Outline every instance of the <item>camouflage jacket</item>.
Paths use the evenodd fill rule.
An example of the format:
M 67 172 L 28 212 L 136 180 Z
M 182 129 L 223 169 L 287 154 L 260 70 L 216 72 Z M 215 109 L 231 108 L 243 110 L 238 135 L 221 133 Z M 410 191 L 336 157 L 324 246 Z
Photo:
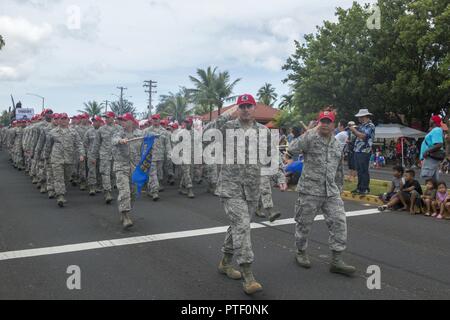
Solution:
M 98 129 L 97 139 L 94 140 L 93 151 L 95 153 L 99 153 L 99 158 L 103 160 L 113 160 L 112 149 L 112 138 L 115 132 L 123 129 L 119 127 L 114 125 L 104 125 Z
M 88 158 L 91 159 L 98 159 L 99 157 L 99 150 L 94 150 L 94 142 L 97 138 L 99 129 L 94 129 L 96 128 L 92 127 L 88 130 L 87 130 L 83 138 L 83 142 L 86 152 Z
M 171 151 L 172 147 L 171 142 L 171 137 L 169 132 L 161 127 L 148 127 L 144 132 L 145 135 L 151 134 L 160 135 L 155 141 L 152 150 L 152 161 L 161 161 L 165 159 L 171 160 Z
M 43 121 L 40 126 L 37 127 L 36 134 L 36 139 L 37 137 L 36 144 L 34 150 L 34 156 L 37 160 L 44 156 L 42 154 L 46 141 L 47 133 L 51 130 L 55 128 L 50 122 Z
M 316 128 L 308 131 L 303 135 L 298 144 L 290 146 L 288 152 L 303 154 L 304 158 L 303 170 L 296 189 L 299 193 L 304 194 L 318 196 L 326 196 L 328 197 L 340 195 L 343 188 L 343 157 L 341 147 L 333 135 L 327 142 L 327 139 L 319 135 Z
M 65 128 L 57 127 L 49 132 L 49 138 L 45 146 L 45 154 L 50 154 L 50 158 L 52 163 L 57 164 L 74 164 L 74 155 L 76 152 L 80 155 L 85 155 L 85 151 L 83 145 L 79 136 L 77 132 L 72 128 Z
M 131 132 L 128 132 L 121 128 L 116 131 L 112 138 L 113 151 L 114 171 L 124 171 L 131 172 L 139 164 L 140 160 L 141 151 L 141 147 L 143 140 L 137 140 L 130 142 L 126 144 L 119 144 L 119 140 L 124 139 L 130 139 L 143 136 L 143 132 L 137 129 Z
M 247 140 L 245 143 L 245 164 L 238 164 L 238 151 L 234 151 L 234 163 L 227 163 L 226 156 L 227 143 L 226 138 L 226 130 L 231 129 L 235 130 L 244 129 L 240 120 L 238 119 L 231 121 L 229 116 L 220 116 L 215 122 L 213 126 L 222 131 L 225 143 L 223 152 L 224 160 L 223 159 L 224 164 L 221 165 L 218 180 L 217 191 L 221 197 L 228 198 L 242 198 L 248 201 L 258 201 L 260 196 L 261 164 L 258 158 L 256 164 L 248 163 L 248 158 L 251 151 Z M 266 127 L 254 121 L 252 125 L 249 129 L 254 129 L 256 133 L 258 141 L 260 134 L 268 134 L 269 132 Z

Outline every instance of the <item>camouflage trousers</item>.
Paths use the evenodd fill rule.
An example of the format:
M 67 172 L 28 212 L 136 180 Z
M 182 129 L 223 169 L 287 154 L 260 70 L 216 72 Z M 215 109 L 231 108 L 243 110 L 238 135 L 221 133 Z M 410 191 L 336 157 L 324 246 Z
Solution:
M 298 250 L 306 250 L 308 243 L 308 238 L 315 216 L 320 213 L 323 213 L 329 232 L 329 246 L 332 251 L 342 251 L 346 249 L 347 235 L 346 214 L 345 216 L 344 204 L 340 196 L 327 197 L 299 194 L 299 197 L 296 202 L 295 207 L 295 219 L 296 223 L 295 230 L 295 240 Z
M 49 158 L 46 161 L 45 159 L 46 178 L 46 180 L 47 192 L 51 191 L 55 191 L 54 182 L 53 168 Z
M 167 159 L 165 160 L 164 161 L 164 170 L 167 174 L 169 176 L 174 176 L 174 165 L 172 161 Z
M 86 158 L 84 161 L 79 161 L 79 159 L 77 159 L 77 177 L 80 183 L 81 182 L 86 182 L 87 178 L 87 162 Z
M 204 166 L 205 177 L 209 185 L 210 184 L 217 184 L 218 174 L 217 165 L 215 164 L 210 164 Z
M 37 173 L 38 161 L 36 157 L 33 157 L 31 161 L 31 165 L 30 174 L 31 177 L 36 177 L 37 175 Z
M 54 187 L 56 195 L 65 195 L 66 193 L 66 186 L 69 182 L 74 169 L 73 170 L 74 164 L 69 164 L 53 163 L 51 164 L 53 173 L 54 181 Z
M 101 160 L 97 159 L 88 158 L 87 162 L 88 170 L 87 181 L 89 186 L 92 187 L 101 187 L 101 177 L 99 167 L 100 169 L 100 161 Z M 95 164 L 92 162 L 95 161 Z
M 272 196 L 271 177 L 269 176 L 263 175 L 265 176 L 261 176 L 260 183 L 260 190 L 261 192 L 259 202 L 258 204 L 259 208 L 265 208 L 263 209 L 273 208 L 274 206 L 272 198 Z
M 112 189 L 112 181 L 114 180 L 113 175 L 113 169 L 112 171 L 113 166 L 113 162 L 112 160 L 108 160 L 100 159 L 100 162 L 99 171 L 101 175 L 101 179 L 104 191 L 111 191 Z
M 194 169 L 194 165 L 192 164 L 182 164 L 180 165 L 181 171 L 181 177 L 180 184 L 180 188 L 191 188 L 193 187 L 192 178 L 193 180 Z
M 222 247 L 222 253 L 235 254 L 238 264 L 248 263 L 252 263 L 254 259 L 254 255 L 252 250 L 251 237 L 250 233 L 251 231 L 250 224 L 252 215 L 257 202 L 251 201 L 247 201 L 241 198 L 222 198 L 222 202 L 224 206 L 225 212 L 230 221 L 230 225 L 226 233 L 225 240 Z
M 162 181 L 163 167 L 163 161 L 152 161 L 150 168 L 149 174 L 148 187 L 147 185 L 148 192 L 152 194 L 157 193 L 158 193 L 160 185 Z
M 118 190 L 118 197 L 117 199 L 119 212 L 130 212 L 132 208 L 132 204 L 135 198 L 135 188 L 131 184 L 131 172 L 133 171 L 128 170 L 124 170 L 118 169 L 120 170 L 115 170 L 116 182 Z
M 193 180 L 195 183 L 199 183 L 202 180 L 204 171 L 204 165 L 202 164 L 194 164 L 193 173 Z
M 45 160 L 39 160 L 38 165 L 37 172 L 37 176 L 40 182 L 42 183 L 46 183 L 47 178 L 46 175 L 46 171 Z

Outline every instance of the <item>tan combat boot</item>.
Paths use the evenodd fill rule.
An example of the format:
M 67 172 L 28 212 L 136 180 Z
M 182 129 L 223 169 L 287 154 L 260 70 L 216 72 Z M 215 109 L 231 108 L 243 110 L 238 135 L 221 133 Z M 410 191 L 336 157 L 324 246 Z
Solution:
M 105 194 L 105 201 L 108 205 L 109 204 L 111 203 L 113 199 L 111 193 L 111 191 L 106 191 Z
M 122 216 L 121 218 L 122 224 L 124 229 L 127 229 L 133 226 L 133 223 L 129 215 L 129 212 L 122 212 Z
M 91 196 L 95 196 L 96 192 L 96 190 L 95 186 L 90 186 L 89 191 L 89 195 Z
M 238 280 L 242 278 L 241 272 L 233 268 L 232 264 L 232 260 L 233 256 L 234 255 L 225 253 L 222 259 L 219 264 L 218 269 L 219 273 L 224 274 L 229 278 L 234 280 Z
M 57 198 L 57 203 L 59 207 L 63 207 L 66 203 L 66 201 L 64 195 L 58 195 Z
M 187 194 L 188 198 L 194 198 L 195 196 L 193 192 L 192 188 L 188 188 L 188 193 Z
M 246 294 L 251 295 L 255 293 L 259 292 L 263 290 L 262 285 L 256 281 L 253 275 L 251 268 L 251 264 L 247 263 L 245 264 L 241 264 L 240 266 L 242 271 L 243 279 L 244 277 L 243 289 Z

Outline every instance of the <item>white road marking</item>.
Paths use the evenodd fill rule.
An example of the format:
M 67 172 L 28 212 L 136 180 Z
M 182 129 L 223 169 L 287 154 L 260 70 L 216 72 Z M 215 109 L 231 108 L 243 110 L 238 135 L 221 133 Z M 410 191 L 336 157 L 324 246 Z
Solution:
M 51 255 L 66 253 L 83 251 L 113 247 L 161 241 L 207 235 L 225 233 L 228 227 L 229 226 L 220 226 L 222 227 L 217 227 L 174 232 L 149 235 L 144 236 L 124 238 L 108 240 L 89 242 L 41 248 L 20 250 L 14 251 L 0 252 L 0 261 L 7 260 L 40 256 Z M 251 223 L 251 228 L 254 229 L 265 228 L 269 226 L 277 226 L 293 224 L 296 222 L 291 218 L 275 221 L 273 224 L 268 221 L 260 223 Z M 346 212 L 347 217 L 351 217 L 378 213 L 378 210 L 374 209 L 365 210 Z M 322 220 L 325 218 L 321 215 L 317 215 L 315 220 Z

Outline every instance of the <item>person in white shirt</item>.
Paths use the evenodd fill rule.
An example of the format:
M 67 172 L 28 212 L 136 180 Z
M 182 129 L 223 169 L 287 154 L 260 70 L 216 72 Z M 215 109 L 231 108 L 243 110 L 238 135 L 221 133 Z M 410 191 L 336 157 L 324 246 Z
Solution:
M 336 139 L 341 147 L 342 152 L 348 141 L 349 135 L 347 131 L 346 132 L 347 122 L 344 120 L 340 120 L 338 126 L 338 131 L 339 131 L 335 136 Z

